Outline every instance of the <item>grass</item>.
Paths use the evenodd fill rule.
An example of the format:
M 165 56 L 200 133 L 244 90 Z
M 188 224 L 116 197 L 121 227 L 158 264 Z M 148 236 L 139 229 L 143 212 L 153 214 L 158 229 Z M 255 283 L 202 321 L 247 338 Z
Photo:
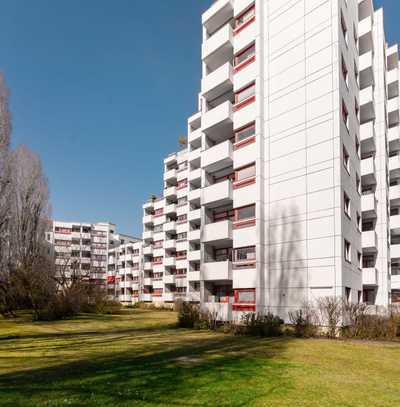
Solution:
M 32 323 L 25 314 L 15 320 L 0 320 L 0 406 L 8 407 L 31 406 L 109 406 L 118 407 L 147 406 L 337 406 L 400 406 L 400 344 L 318 340 L 305 340 L 285 338 L 267 339 L 239 337 L 209 332 L 175 329 L 176 316 L 173 312 L 141 310 L 131 310 L 121 315 L 93 316 L 84 315 L 71 320 L 48 323 Z

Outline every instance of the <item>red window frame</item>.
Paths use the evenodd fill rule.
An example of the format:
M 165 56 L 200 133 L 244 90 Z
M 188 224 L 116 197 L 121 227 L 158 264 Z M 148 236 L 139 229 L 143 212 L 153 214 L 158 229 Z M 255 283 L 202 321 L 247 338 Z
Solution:
M 241 89 L 235 93 L 235 100 L 234 111 L 237 111 L 252 103 L 256 100 L 255 92 L 256 90 L 256 86 L 255 81 L 247 86 Z M 249 89 L 251 88 L 254 87 L 254 94 L 252 94 L 245 99 L 240 101 L 239 100 L 238 98 L 240 94 Z
M 235 213 L 235 216 L 233 226 L 236 229 L 253 226 L 256 224 L 256 217 L 243 219 L 239 220 L 238 217 L 238 212 L 243 209 L 254 207 L 254 211 L 256 208 L 255 209 L 256 204 L 250 204 L 252 205 L 248 205 L 234 209 Z
M 187 251 L 185 250 L 183 251 L 177 251 L 176 254 L 176 260 L 185 260 L 187 257 Z
M 177 218 L 177 224 L 179 224 L 187 222 L 187 214 L 183 214 L 185 215 L 179 215 Z
M 227 220 L 233 220 L 235 216 L 234 210 L 228 210 L 230 211 L 225 211 L 218 213 L 214 213 L 213 216 L 213 223 L 214 223 Z
M 158 240 L 160 241 L 154 241 L 153 245 L 153 249 L 163 248 L 163 240 Z
M 234 72 L 236 73 L 240 71 L 248 65 L 254 62 L 255 62 L 256 58 L 255 47 L 256 47 L 254 42 L 253 44 L 238 52 L 234 57 Z M 240 62 L 238 62 L 239 57 L 241 56 L 251 49 L 254 49 L 254 55 L 252 55 L 248 57 L 244 60 Z
M 249 292 L 254 293 L 254 297 L 255 299 L 256 289 L 254 288 L 251 288 L 247 289 L 235 289 L 234 292 L 234 303 L 232 307 L 234 311 L 255 311 L 256 309 L 256 300 L 252 301 L 245 302 L 239 301 L 239 293 L 242 292 Z
M 249 249 L 254 249 L 254 253 L 256 256 L 256 247 L 254 246 L 247 246 L 245 247 L 235 248 L 234 251 L 234 263 L 235 269 L 237 269 L 254 268 L 256 264 L 256 257 L 253 259 L 247 259 L 243 260 L 237 258 L 237 252 L 238 250 Z
M 253 163 L 242 167 L 235 170 L 235 177 L 233 185 L 233 189 L 237 189 L 254 184 L 256 181 L 256 175 L 240 180 L 238 178 L 238 173 L 243 170 L 249 168 L 254 167 L 255 169 L 256 165 L 257 164 Z
M 234 35 L 238 34 L 247 27 L 254 22 L 256 18 L 255 11 L 255 4 L 253 4 L 245 10 L 235 18 L 235 24 Z M 246 15 L 251 13 L 254 12 L 254 15 L 247 20 L 248 21 L 240 22 L 240 20 Z
M 163 215 L 164 214 L 164 210 L 165 209 L 161 208 L 159 209 L 158 209 L 154 211 L 154 215 L 152 216 L 156 217 L 159 217 Z
M 248 144 L 255 142 L 256 138 L 255 134 L 256 130 L 256 123 L 252 122 L 236 130 L 235 129 L 234 135 L 235 133 L 234 140 L 234 148 L 235 150 L 240 148 Z M 254 127 L 254 135 L 249 136 L 242 140 L 239 140 L 239 135 L 244 132 Z
M 178 181 L 177 186 L 177 190 L 183 189 L 183 188 L 187 187 L 187 179 L 183 179 L 185 180 Z
M 157 265 L 162 264 L 163 260 L 163 256 L 157 256 L 159 257 L 154 257 L 152 263 L 153 265 Z

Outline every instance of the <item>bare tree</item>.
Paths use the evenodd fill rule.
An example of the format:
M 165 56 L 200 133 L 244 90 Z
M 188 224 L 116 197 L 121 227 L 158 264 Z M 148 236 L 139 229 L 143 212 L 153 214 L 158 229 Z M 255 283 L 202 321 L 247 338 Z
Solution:
M 332 339 L 336 338 L 338 334 L 339 327 L 342 320 L 343 312 L 343 303 L 341 298 L 332 296 L 330 297 L 322 297 L 318 299 L 318 308 L 320 312 L 321 318 L 322 323 L 328 327 L 327 336 Z

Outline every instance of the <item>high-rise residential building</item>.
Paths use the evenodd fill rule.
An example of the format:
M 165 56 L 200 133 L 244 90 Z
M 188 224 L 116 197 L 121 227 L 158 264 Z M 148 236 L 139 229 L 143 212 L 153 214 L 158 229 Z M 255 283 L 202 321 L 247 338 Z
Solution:
M 130 242 L 139 240 L 129 236 L 117 234 L 115 225 L 109 222 L 103 223 L 89 223 L 71 222 L 53 221 L 46 235 L 46 239 L 52 246 L 55 258 L 56 266 L 59 272 L 63 272 L 65 276 L 69 276 L 73 273 L 78 273 L 91 283 L 98 285 L 111 291 L 111 287 L 107 287 L 108 265 L 108 254 L 110 249 L 126 242 Z
M 352 302 L 364 301 L 378 308 L 400 299 L 400 163 L 398 48 L 386 44 L 382 9 L 375 10 L 371 0 L 218 0 L 203 14 L 202 73 L 199 111 L 188 119 L 188 148 L 164 159 L 164 193 L 162 198 L 149 201 L 144 206 L 144 299 L 150 301 L 171 301 L 180 296 L 201 301 L 203 308 L 216 313 L 220 319 L 236 319 L 245 311 L 270 312 L 284 317 L 307 301 L 313 301 L 325 296 L 336 296 Z

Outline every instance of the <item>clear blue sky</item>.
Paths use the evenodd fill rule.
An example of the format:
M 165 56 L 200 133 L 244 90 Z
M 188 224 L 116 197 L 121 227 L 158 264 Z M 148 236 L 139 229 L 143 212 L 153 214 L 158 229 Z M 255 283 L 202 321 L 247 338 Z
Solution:
M 177 137 L 186 132 L 186 118 L 195 111 L 200 82 L 201 13 L 210 5 L 211 0 L 159 0 L 149 1 L 127 0 L 3 0 L 0 21 L 0 71 L 4 72 L 12 94 L 11 103 L 14 132 L 14 144 L 25 144 L 40 154 L 49 180 L 54 217 L 63 220 L 100 221 L 109 220 L 117 224 L 120 231 L 137 235 L 141 233 L 142 204 L 151 193 L 160 194 L 162 186 L 162 158 L 177 147 Z M 375 1 L 376 6 L 384 5 L 389 42 L 399 41 L 400 3 L 396 0 Z

